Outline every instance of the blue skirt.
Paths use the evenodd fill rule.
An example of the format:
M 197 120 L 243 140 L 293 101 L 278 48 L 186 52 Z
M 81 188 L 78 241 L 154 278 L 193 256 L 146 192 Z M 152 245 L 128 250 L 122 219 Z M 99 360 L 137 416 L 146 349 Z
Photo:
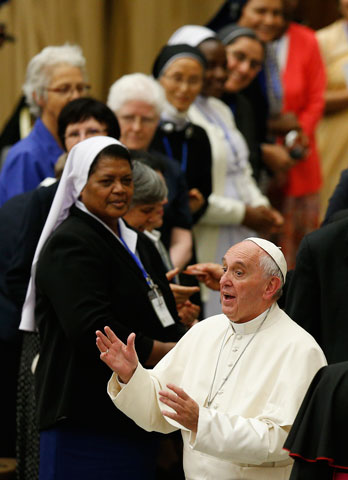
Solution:
M 40 432 L 40 459 L 39 480 L 74 480 L 78 479 L 89 480 L 153 480 L 155 477 L 159 435 L 155 434 L 148 434 L 146 441 L 117 436 L 116 431 L 114 435 L 96 433 L 85 429 L 73 427 L 61 427 Z

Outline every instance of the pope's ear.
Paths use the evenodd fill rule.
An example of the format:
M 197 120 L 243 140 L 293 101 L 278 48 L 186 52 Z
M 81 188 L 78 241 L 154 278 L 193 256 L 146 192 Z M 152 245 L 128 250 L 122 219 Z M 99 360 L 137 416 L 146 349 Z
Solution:
M 264 293 L 264 299 L 267 300 L 272 299 L 276 293 L 281 287 L 281 280 L 277 277 L 276 276 L 272 276 L 268 281 Z

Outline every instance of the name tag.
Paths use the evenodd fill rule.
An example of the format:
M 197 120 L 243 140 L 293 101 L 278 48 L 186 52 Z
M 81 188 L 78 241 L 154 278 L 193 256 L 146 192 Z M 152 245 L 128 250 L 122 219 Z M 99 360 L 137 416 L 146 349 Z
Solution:
M 148 294 L 152 305 L 163 327 L 167 327 L 176 323 L 174 320 L 168 309 L 163 296 L 159 289 L 154 289 L 156 290 L 151 290 Z

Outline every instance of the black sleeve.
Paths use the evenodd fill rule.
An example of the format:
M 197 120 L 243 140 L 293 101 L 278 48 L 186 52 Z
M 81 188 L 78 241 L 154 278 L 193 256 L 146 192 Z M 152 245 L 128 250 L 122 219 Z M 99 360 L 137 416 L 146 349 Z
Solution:
M 107 324 L 123 342 L 127 341 L 128 335 L 134 331 L 136 335 L 136 349 L 141 362 L 145 362 L 152 350 L 153 341 L 136 328 L 132 316 L 135 309 L 131 306 L 127 309 L 127 300 L 123 301 L 120 284 L 120 295 L 117 295 L 118 303 L 118 308 L 114 308 L 112 299 L 115 294 L 111 287 L 112 283 L 110 276 L 122 277 L 117 270 L 112 266 L 106 252 L 102 252 L 95 246 L 95 242 L 90 243 L 85 239 L 81 240 L 77 234 L 73 235 L 53 235 L 43 250 L 38 262 L 36 277 L 37 292 L 36 315 L 40 336 L 49 336 L 50 324 L 54 326 L 53 318 L 57 318 L 66 338 L 71 346 L 82 354 L 88 355 L 95 354 L 95 342 L 91 343 L 91 338 L 95 338 L 95 331 L 104 329 Z M 136 283 L 134 284 L 134 302 L 143 302 Z
M 348 168 L 347 170 L 342 171 L 339 183 L 337 185 L 329 201 L 328 207 L 323 221 L 322 226 L 328 224 L 333 215 L 337 212 L 348 208 Z
M 286 313 L 295 321 L 314 337 L 318 343 L 322 346 L 322 342 L 320 330 L 321 320 L 321 291 L 320 287 L 319 274 L 316 270 L 316 265 L 315 256 L 312 251 L 308 237 L 304 237 L 300 245 L 296 260 L 296 266 L 291 277 L 290 283 L 287 289 L 285 308 Z
M 31 267 L 35 251 L 49 212 L 58 184 L 48 187 L 43 187 L 37 190 L 33 191 L 30 197 L 23 213 L 23 219 L 14 251 L 14 254 L 6 274 L 6 279 L 9 295 L 13 302 L 20 308 L 23 306 L 30 277 L 31 271 Z
M 197 140 L 198 146 L 194 164 L 196 188 L 201 192 L 205 200 L 204 204 L 198 211 L 193 214 L 193 223 L 197 223 L 208 207 L 208 199 L 212 191 L 212 158 L 210 141 L 204 129 L 198 126 L 194 126 L 197 131 Z

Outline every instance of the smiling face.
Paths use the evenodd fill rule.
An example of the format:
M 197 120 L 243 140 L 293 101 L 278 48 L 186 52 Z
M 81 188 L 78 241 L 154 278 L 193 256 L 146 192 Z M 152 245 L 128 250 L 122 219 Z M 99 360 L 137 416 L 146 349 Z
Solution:
M 281 281 L 275 277 L 266 277 L 260 265 L 260 256 L 265 254 L 262 249 L 252 242 L 248 241 L 244 241 L 235 245 L 228 250 L 223 260 L 223 265 L 224 273 L 220 281 L 220 292 L 222 308 L 223 313 L 233 322 L 242 323 L 247 322 L 255 318 L 267 309 L 274 302 L 273 297 Z
M 225 48 L 221 42 L 213 39 L 210 39 L 203 42 L 198 47 L 205 56 L 207 61 L 207 65 L 202 92 L 203 95 L 208 96 L 213 96 L 219 98 L 221 97 L 224 91 L 224 85 L 227 78 L 226 61 L 226 57 Z
M 99 218 L 112 229 L 117 232 L 117 219 L 125 215 L 128 210 L 133 193 L 132 171 L 129 162 L 122 158 L 107 156 L 103 156 L 99 160 L 95 170 L 90 176 L 84 188 L 81 193 L 81 199 L 88 210 Z
M 167 100 L 179 111 L 183 112 L 187 111 L 201 90 L 203 83 L 203 67 L 197 60 L 187 57 L 174 60 L 166 69 L 159 79 L 159 81 L 164 88 Z
M 274 40 L 282 30 L 283 26 L 283 9 L 282 0 L 248 0 L 242 10 L 242 14 L 238 22 L 239 25 L 253 29 L 259 38 L 265 43 Z
M 264 57 L 264 49 L 259 41 L 248 37 L 240 37 L 231 44 L 226 47 L 228 78 L 225 85 L 226 90 L 230 92 L 237 92 L 247 87 L 261 70 Z

